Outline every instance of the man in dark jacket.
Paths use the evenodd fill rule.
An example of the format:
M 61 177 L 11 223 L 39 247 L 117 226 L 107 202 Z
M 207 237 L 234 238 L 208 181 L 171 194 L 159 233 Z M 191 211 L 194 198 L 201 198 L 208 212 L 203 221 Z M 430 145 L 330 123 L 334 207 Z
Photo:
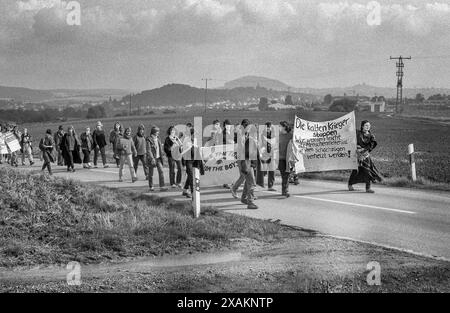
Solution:
M 146 162 L 145 157 L 147 153 L 146 146 L 145 131 L 145 127 L 141 124 L 138 128 L 137 132 L 133 139 L 134 144 L 137 151 L 137 156 L 133 157 L 134 168 L 137 175 L 137 171 L 139 162 L 140 160 L 143 166 L 146 179 L 148 179 L 148 167 Z
M 98 121 L 95 129 L 92 136 L 93 137 L 94 145 L 94 168 L 97 168 L 97 161 L 100 153 L 101 155 L 104 168 L 108 168 L 109 167 L 106 160 L 106 155 L 105 148 L 107 144 L 106 142 L 106 138 L 101 121 Z

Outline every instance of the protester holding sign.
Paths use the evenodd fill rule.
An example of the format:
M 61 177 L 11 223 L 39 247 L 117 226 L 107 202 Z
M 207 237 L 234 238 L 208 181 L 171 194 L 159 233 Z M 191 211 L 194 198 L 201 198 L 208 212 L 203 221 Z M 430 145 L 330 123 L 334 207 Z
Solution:
M 28 134 L 28 129 L 24 127 L 24 131 L 21 137 L 20 144 L 22 148 L 22 165 L 25 165 L 25 158 L 28 158 L 31 166 L 34 164 L 33 156 L 32 143 L 32 139 L 31 135 Z
M 51 164 L 55 161 L 55 157 L 54 153 L 55 149 L 55 144 L 54 139 L 52 135 L 51 129 L 47 129 L 45 137 L 40 141 L 39 147 L 43 154 L 44 163 L 42 167 L 42 171 L 43 171 L 47 168 L 50 175 L 52 175 L 52 171 Z
M 281 174 L 282 180 L 282 195 L 286 197 L 286 198 L 290 197 L 289 190 L 289 183 L 288 181 L 291 170 L 293 168 L 296 161 L 295 156 L 293 152 L 293 145 L 292 138 L 293 138 L 290 125 L 285 121 L 280 122 L 279 147 L 279 159 L 278 168 Z
M 366 192 L 371 193 L 375 193 L 371 188 L 371 182 L 381 181 L 382 179 L 377 169 L 370 156 L 370 152 L 377 146 L 377 142 L 374 135 L 370 131 L 371 126 L 369 121 L 365 120 L 361 122 L 360 130 L 357 131 L 357 146 L 358 166 L 358 170 L 353 170 L 350 177 L 348 184 L 348 188 L 350 191 L 354 191 L 353 185 L 359 183 L 366 183 Z
M 277 144 L 275 130 L 271 122 L 266 122 L 264 131 L 260 132 L 259 151 L 259 159 L 256 182 L 260 187 L 264 188 L 264 177 L 267 171 L 268 175 L 268 191 L 277 191 L 273 187 L 275 180 L 275 173 L 277 158 Z
M 77 137 L 73 126 L 69 126 L 67 133 L 63 135 L 62 141 L 60 145 L 65 162 L 67 166 L 67 172 L 75 172 L 74 164 L 81 164 L 82 161 L 80 153 L 80 149 L 81 145 L 79 140 Z

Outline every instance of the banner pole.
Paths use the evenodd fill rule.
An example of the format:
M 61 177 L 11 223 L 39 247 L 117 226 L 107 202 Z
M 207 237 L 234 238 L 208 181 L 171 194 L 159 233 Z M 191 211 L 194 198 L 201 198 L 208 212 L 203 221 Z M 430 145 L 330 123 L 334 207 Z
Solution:
M 195 167 L 193 168 L 194 172 L 194 180 L 193 185 L 194 183 L 192 202 L 193 209 L 195 218 L 199 218 L 200 216 L 200 173 L 199 168 Z
M 412 180 L 415 182 L 417 180 L 415 163 L 414 152 L 414 146 L 413 144 L 409 144 L 408 146 L 408 150 L 409 158 L 411 169 L 411 174 Z

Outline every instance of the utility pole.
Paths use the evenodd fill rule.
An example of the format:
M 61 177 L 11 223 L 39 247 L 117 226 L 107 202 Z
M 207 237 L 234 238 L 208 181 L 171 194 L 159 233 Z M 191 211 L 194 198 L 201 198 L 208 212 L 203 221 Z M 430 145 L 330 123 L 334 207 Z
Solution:
M 403 84 L 402 82 L 404 74 L 403 71 L 404 65 L 403 60 L 411 60 L 411 56 L 409 57 L 401 57 L 403 56 L 396 57 L 392 57 L 391 55 L 390 60 L 394 59 L 399 61 L 396 64 L 397 70 L 396 74 L 397 78 L 397 88 L 396 105 L 395 112 L 398 113 L 399 111 L 399 104 L 401 107 L 402 103 L 402 90 Z
M 202 81 L 205 81 L 205 85 L 204 102 L 204 110 L 206 113 L 207 107 L 207 95 L 208 81 L 213 79 L 209 78 L 202 78 Z
M 131 116 L 132 106 L 132 95 L 130 92 L 129 110 L 129 116 Z

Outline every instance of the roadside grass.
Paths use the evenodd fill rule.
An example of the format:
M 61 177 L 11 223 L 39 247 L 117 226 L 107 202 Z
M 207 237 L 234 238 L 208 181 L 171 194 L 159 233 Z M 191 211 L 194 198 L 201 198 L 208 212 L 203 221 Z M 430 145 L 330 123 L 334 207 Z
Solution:
M 94 263 L 126 257 L 130 257 L 199 252 L 230 246 L 234 238 L 250 238 L 264 243 L 281 239 L 291 230 L 276 223 L 245 217 L 223 212 L 210 208 L 202 208 L 202 216 L 197 219 L 193 218 L 190 205 L 163 198 L 139 195 L 132 192 L 85 184 L 62 178 L 51 177 L 47 175 L 21 171 L 5 167 L 0 167 L 0 267 L 27 266 L 41 264 L 65 264 L 70 261 L 77 261 L 85 263 Z

